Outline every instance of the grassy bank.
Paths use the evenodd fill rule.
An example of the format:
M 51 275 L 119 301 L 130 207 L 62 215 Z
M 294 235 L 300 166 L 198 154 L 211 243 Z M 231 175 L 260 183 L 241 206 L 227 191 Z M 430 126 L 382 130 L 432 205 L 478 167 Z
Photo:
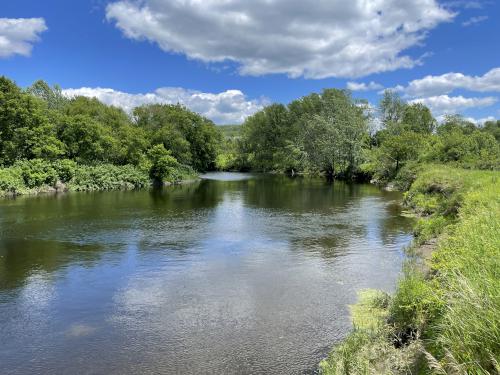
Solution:
M 125 165 L 121 166 L 109 164 L 81 165 L 69 160 L 60 160 L 52 162 L 39 159 L 33 159 L 17 162 L 12 166 L 0 169 L 0 197 L 56 192 L 71 191 L 129 190 L 148 187 L 153 184 L 152 173 L 153 167 L 149 164 L 142 166 Z M 174 183 L 195 178 L 196 174 L 193 170 L 187 167 L 177 165 L 168 167 L 163 175 L 162 182 L 168 184 Z
M 427 259 L 417 256 L 411 257 L 406 265 L 395 294 L 391 297 L 378 292 L 363 293 L 353 312 L 354 330 L 320 365 L 323 374 L 499 374 L 500 352 L 500 174 L 496 172 L 457 169 L 440 166 L 420 167 L 415 180 L 405 194 L 405 203 L 422 216 L 415 229 L 416 237 L 412 254 L 418 254 L 421 247 L 435 242 L 435 249 Z M 362 321 L 363 316 L 369 316 L 371 321 L 368 325 Z M 427 263 L 423 268 L 421 262 Z

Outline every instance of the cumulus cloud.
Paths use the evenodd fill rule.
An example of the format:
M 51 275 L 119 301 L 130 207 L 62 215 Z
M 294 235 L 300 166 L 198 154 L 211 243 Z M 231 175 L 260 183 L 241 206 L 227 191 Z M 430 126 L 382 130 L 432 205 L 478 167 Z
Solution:
M 473 108 L 477 108 L 491 106 L 497 102 L 497 98 L 493 97 L 487 97 L 477 98 L 479 97 L 466 98 L 462 96 L 457 96 L 451 97 L 447 95 L 441 95 L 437 96 L 434 96 L 410 100 L 409 103 L 421 103 L 429 107 L 435 116 L 440 116 L 446 114 L 454 114 L 459 113 L 466 109 Z
M 347 84 L 347 88 L 352 91 L 371 91 L 384 89 L 382 85 L 372 81 L 367 84 L 366 83 L 348 82 Z
M 123 92 L 108 88 L 92 88 L 85 87 L 74 89 L 67 89 L 63 90 L 63 94 L 68 97 L 81 96 L 94 97 L 107 104 L 119 107 L 130 113 L 132 109 L 140 105 L 161 103 L 166 104 L 181 104 L 193 111 L 199 113 L 215 122 L 217 124 L 234 124 L 243 122 L 246 118 L 261 109 L 268 104 L 267 99 L 263 98 L 256 100 L 250 100 L 239 90 L 229 90 L 219 93 L 206 93 L 198 91 L 172 87 L 166 87 L 160 88 L 151 93 L 139 94 L 134 94 Z
M 411 81 L 406 87 L 397 85 L 394 89 L 412 97 L 423 96 L 432 96 L 444 94 L 448 94 L 457 89 L 461 89 L 479 92 L 500 92 L 500 67 L 497 67 L 480 76 L 471 76 L 460 73 L 447 73 L 442 75 L 436 76 L 429 75 L 421 79 Z
M 466 21 L 462 22 L 462 26 L 466 26 L 465 27 L 480 23 L 488 19 L 488 16 L 476 16 L 472 17 Z
M 490 121 L 496 121 L 496 118 L 492 117 L 494 116 L 489 116 L 487 117 L 482 118 L 466 117 L 465 120 L 466 120 L 480 126 L 484 125 L 485 122 Z
M 43 18 L 20 18 L 16 19 L 6 18 L 0 18 L 0 58 L 4 58 L 16 55 L 30 56 L 33 44 L 39 40 L 39 34 L 48 29 Z
M 257 76 L 266 74 L 283 73 L 291 77 L 321 78 L 332 77 L 344 77 L 355 78 L 375 73 L 413 67 L 421 62 L 419 58 L 414 58 L 403 53 L 411 47 L 421 45 L 428 32 L 442 22 L 450 21 L 454 16 L 453 12 L 443 7 L 435 0 L 352 0 L 348 2 L 340 0 L 157 0 L 120 0 L 109 4 L 106 9 L 107 19 L 115 24 L 128 38 L 153 42 L 165 51 L 184 54 L 189 58 L 210 63 L 228 61 L 237 62 L 240 74 Z

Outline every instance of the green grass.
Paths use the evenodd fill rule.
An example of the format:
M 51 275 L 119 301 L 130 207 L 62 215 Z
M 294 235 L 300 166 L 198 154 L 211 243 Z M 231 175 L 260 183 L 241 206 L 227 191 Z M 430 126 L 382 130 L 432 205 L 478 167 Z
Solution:
M 341 344 L 334 348 L 327 358 L 320 363 L 320 370 L 323 375 L 342 375 L 349 374 L 353 375 L 370 374 L 376 375 L 381 374 L 406 373 L 411 370 L 408 366 L 414 363 L 420 352 L 420 343 L 416 342 L 402 349 L 396 349 L 391 340 L 394 336 L 394 329 L 386 323 L 389 317 L 390 297 L 385 293 L 374 290 L 359 291 L 359 302 L 351 307 L 351 311 L 354 329 Z
M 428 273 L 417 267 L 415 261 L 408 263 L 395 293 L 388 304 L 386 317 L 375 310 L 372 315 L 381 322 L 377 329 L 356 326 L 356 316 L 354 320 L 355 330 L 321 364 L 322 373 L 330 374 L 500 374 L 500 195 L 499 172 L 467 170 L 438 166 L 426 166 L 418 171 L 417 177 L 406 194 L 405 202 L 423 217 L 416 228 L 416 244 L 423 243 L 434 237 L 438 237 L 437 246 L 430 261 Z M 363 307 L 366 303 L 362 297 L 359 309 L 371 312 Z

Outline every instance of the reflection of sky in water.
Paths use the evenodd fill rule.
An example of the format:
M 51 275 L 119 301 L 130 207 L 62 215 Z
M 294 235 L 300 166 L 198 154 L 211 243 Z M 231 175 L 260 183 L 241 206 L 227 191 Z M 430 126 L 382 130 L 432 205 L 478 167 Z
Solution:
M 330 186 L 318 181 L 286 180 L 278 186 L 269 178 L 246 179 L 231 174 L 214 176 L 191 186 L 168 189 L 162 193 L 138 192 L 66 196 L 67 201 L 40 200 L 41 212 L 31 200 L 0 208 L 0 221 L 0 262 L 0 333 L 11 345 L 0 349 L 0 360 L 10 373 L 41 372 L 67 373 L 82 372 L 113 373 L 295 373 L 314 367 L 334 342 L 344 335 L 349 327 L 347 305 L 355 301 L 355 290 L 373 286 L 391 291 L 401 266 L 401 249 L 410 239 L 408 223 L 393 206 L 397 195 L 387 195 L 371 187 Z M 30 242 L 19 234 L 29 232 Z M 16 224 L 7 231 L 6 223 Z
M 253 178 L 253 175 L 248 173 L 228 172 L 214 172 L 210 173 L 206 173 L 200 176 L 203 179 L 209 180 L 224 181 L 238 181 L 247 180 Z

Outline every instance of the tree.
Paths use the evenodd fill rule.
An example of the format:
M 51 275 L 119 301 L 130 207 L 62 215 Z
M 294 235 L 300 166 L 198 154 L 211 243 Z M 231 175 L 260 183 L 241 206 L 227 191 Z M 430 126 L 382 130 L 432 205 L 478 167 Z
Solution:
M 406 105 L 399 95 L 393 91 L 387 89 L 384 93 L 379 105 L 380 117 L 382 122 L 385 127 L 387 127 L 392 123 L 400 123 L 403 118 Z
M 431 134 L 435 130 L 436 126 L 436 121 L 433 117 L 429 108 L 424 105 L 420 103 L 413 103 L 415 104 L 405 105 L 403 110 L 402 123 L 406 125 L 408 129 L 413 131 L 417 133 L 426 134 Z
M 151 162 L 151 166 L 149 174 L 151 179 L 152 179 L 158 183 L 163 183 L 163 181 L 167 179 L 176 181 L 178 178 L 177 172 L 179 165 L 178 161 L 173 157 L 170 151 L 166 149 L 162 144 L 157 144 L 151 148 L 148 152 L 148 156 Z
M 242 130 L 242 136 L 243 140 L 242 145 L 245 149 L 241 150 L 248 155 L 248 159 L 253 169 L 265 171 L 282 169 L 282 150 L 286 146 L 289 139 L 289 135 L 288 130 L 290 126 L 288 109 L 282 104 L 273 104 L 256 113 L 248 118 L 243 125 Z
M 500 142 L 500 120 L 495 120 L 497 121 L 492 120 L 494 121 L 486 121 L 482 129 L 484 132 L 492 134 L 495 138 L 497 142 Z
M 54 128 L 45 115 L 40 100 L 27 93 L 22 92 L 20 88 L 13 82 L 4 77 L 0 77 L 0 162 L 7 165 L 11 165 L 15 161 L 21 159 L 41 158 L 52 159 L 56 158 L 63 153 L 63 145 L 56 137 Z
M 422 149 L 425 139 L 421 134 L 413 131 L 405 131 L 399 134 L 390 135 L 386 138 L 380 147 L 379 163 L 385 170 L 385 172 L 390 174 L 390 177 L 394 177 L 400 169 L 403 164 L 409 160 L 417 160 Z
M 48 109 L 53 110 L 62 110 L 67 103 L 68 103 L 68 99 L 62 94 L 61 88 L 57 85 L 50 87 L 46 82 L 42 80 L 38 80 L 31 85 L 26 91 L 30 94 L 44 101 L 47 105 Z
M 212 122 L 195 113 L 190 111 L 179 105 L 173 105 L 155 104 L 153 105 L 147 105 L 135 108 L 133 113 L 136 126 L 145 130 L 149 139 L 151 144 L 163 144 L 165 148 L 171 151 L 173 156 L 181 163 L 192 166 L 195 170 L 204 171 L 215 168 L 215 162 L 218 146 L 222 139 L 221 133 Z
M 120 108 L 106 105 L 95 98 L 90 98 L 78 96 L 72 99 L 64 106 L 64 118 L 57 120 L 60 122 L 67 121 L 72 118 L 79 118 L 78 122 L 85 118 L 92 121 L 91 125 L 95 131 L 101 133 L 94 135 L 99 138 L 106 137 L 106 153 L 105 160 L 111 163 L 120 165 L 131 164 L 138 164 L 146 150 L 151 144 L 147 137 L 147 134 L 145 130 L 134 125 L 128 115 Z
M 303 136 L 304 148 L 312 164 L 318 169 L 325 172 L 332 177 L 336 174 L 343 174 L 351 179 L 359 164 L 361 157 L 361 151 L 368 132 L 367 119 L 363 112 L 363 107 L 358 106 L 352 99 L 349 93 L 341 90 L 330 89 L 323 91 L 321 96 L 322 104 L 321 112 L 311 118 L 304 130 Z
M 65 116 L 62 122 L 58 127 L 58 137 L 65 145 L 65 156 L 78 162 L 86 164 L 92 164 L 98 162 L 110 162 L 109 157 L 109 151 L 116 147 L 118 140 L 113 138 L 112 135 L 103 128 L 100 123 L 91 117 L 84 115 L 77 115 L 73 116 Z

